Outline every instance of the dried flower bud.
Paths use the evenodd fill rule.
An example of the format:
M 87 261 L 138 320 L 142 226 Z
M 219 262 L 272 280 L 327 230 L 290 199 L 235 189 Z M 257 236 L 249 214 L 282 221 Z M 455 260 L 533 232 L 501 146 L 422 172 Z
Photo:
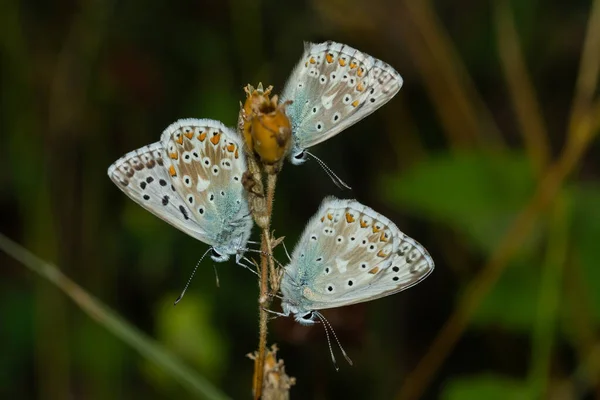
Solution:
M 247 98 L 242 108 L 241 113 L 243 121 L 240 124 L 246 144 L 249 150 L 257 154 L 262 162 L 267 165 L 271 165 L 279 163 L 286 156 L 291 144 L 291 124 L 285 112 L 287 103 L 282 104 L 278 104 L 278 97 L 269 98 L 272 87 L 268 87 L 266 91 L 262 89 L 262 83 L 255 89 L 249 84 L 245 89 L 247 94 Z

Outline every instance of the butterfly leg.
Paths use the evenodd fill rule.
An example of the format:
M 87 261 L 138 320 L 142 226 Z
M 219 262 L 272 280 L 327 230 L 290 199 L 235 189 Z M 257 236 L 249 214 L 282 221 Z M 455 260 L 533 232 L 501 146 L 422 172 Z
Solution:
M 263 307 L 262 309 L 267 312 L 274 315 L 270 320 L 275 319 L 279 317 L 287 317 L 290 315 L 284 313 L 271 310 Z
M 252 261 L 240 254 L 236 255 L 236 264 L 241 266 L 247 269 L 256 275 L 258 275 L 258 272 L 253 268 L 253 264 Z M 242 260 L 248 262 L 249 265 L 246 264 L 242 262 Z

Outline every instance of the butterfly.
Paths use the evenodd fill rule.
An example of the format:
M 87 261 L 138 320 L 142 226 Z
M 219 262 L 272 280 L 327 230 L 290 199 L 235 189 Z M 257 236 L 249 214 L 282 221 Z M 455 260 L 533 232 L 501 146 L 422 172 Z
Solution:
M 434 270 L 434 262 L 426 249 L 413 239 L 403 233 L 387 218 L 355 200 L 340 200 L 329 196 L 323 201 L 317 213 L 308 223 L 291 257 L 289 264 L 284 267 L 280 289 L 282 293 L 282 316 L 292 315 L 300 324 L 309 325 L 324 319 L 317 310 L 339 307 L 373 300 L 399 292 L 417 284 L 427 277 Z
M 306 149 L 324 141 L 337 134 L 370 114 L 389 101 L 400 89 L 403 83 L 401 76 L 390 66 L 384 62 L 343 44 L 328 41 L 320 44 L 306 43 L 302 58 L 293 71 L 281 94 L 280 100 L 282 104 L 288 103 L 286 113 L 291 122 L 293 139 L 289 157 L 292 163 L 298 165 L 306 161 L 307 157 Z
M 239 265 L 253 225 L 245 190 L 242 185 L 242 177 L 246 169 L 246 162 L 243 156 L 241 144 L 236 133 L 217 121 L 206 119 L 180 119 L 163 130 L 160 141 L 130 152 L 111 165 L 108 170 L 109 177 L 130 198 L 147 210 L 187 234 L 211 246 L 213 261 L 225 262 L 234 254 Z

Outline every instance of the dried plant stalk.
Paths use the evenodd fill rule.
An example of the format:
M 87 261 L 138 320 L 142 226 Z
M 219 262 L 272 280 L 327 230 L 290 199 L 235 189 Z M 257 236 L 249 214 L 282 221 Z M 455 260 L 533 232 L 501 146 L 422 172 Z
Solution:
M 291 144 L 291 124 L 285 113 L 286 104 L 278 104 L 277 95 L 270 98 L 271 86 L 264 90 L 260 83 L 255 90 L 250 84 L 245 89 L 248 98 L 241 107 L 237 128 L 245 143 L 244 147 L 248 162 L 248 170 L 243 177 L 243 185 L 247 189 L 250 208 L 255 222 L 261 229 L 261 252 L 259 268 L 259 342 L 258 349 L 253 356 L 255 362 L 253 384 L 254 399 L 289 399 L 289 389 L 294 381 L 283 372 L 283 360 L 277 361 L 275 355 L 276 347 L 267 353 L 268 313 L 271 302 L 272 294 L 277 292 L 279 285 L 279 273 L 272 256 L 274 247 L 282 241 L 272 238 L 270 226 L 277 176 L 281 169 L 285 157 Z M 286 376 L 285 385 L 273 384 L 273 377 L 282 377 L 282 373 Z M 267 183 L 265 192 L 264 178 L 265 174 Z M 284 382 L 278 379 L 278 383 Z

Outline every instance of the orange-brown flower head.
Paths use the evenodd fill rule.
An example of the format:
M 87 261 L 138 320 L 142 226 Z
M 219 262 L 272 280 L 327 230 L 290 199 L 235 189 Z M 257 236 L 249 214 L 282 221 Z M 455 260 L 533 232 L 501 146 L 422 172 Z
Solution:
M 255 152 L 260 158 L 263 163 L 270 165 L 277 163 L 285 157 L 291 145 L 291 124 L 285 112 L 286 104 L 278 104 L 278 96 L 269 97 L 272 87 L 268 87 L 266 91 L 262 89 L 262 84 L 259 84 L 256 90 L 249 84 L 245 89 L 247 96 L 246 101 L 242 108 L 243 122 L 243 130 L 244 138 L 249 150 Z
M 250 132 L 252 119 L 260 112 L 260 110 L 266 107 L 270 104 L 270 100 L 269 96 L 272 90 L 272 86 L 267 87 L 264 91 L 262 83 L 259 83 L 256 89 L 250 84 L 243 88 L 247 96 L 246 100 L 240 112 L 243 119 L 241 126 L 245 141 L 250 151 L 253 151 L 253 140 Z

